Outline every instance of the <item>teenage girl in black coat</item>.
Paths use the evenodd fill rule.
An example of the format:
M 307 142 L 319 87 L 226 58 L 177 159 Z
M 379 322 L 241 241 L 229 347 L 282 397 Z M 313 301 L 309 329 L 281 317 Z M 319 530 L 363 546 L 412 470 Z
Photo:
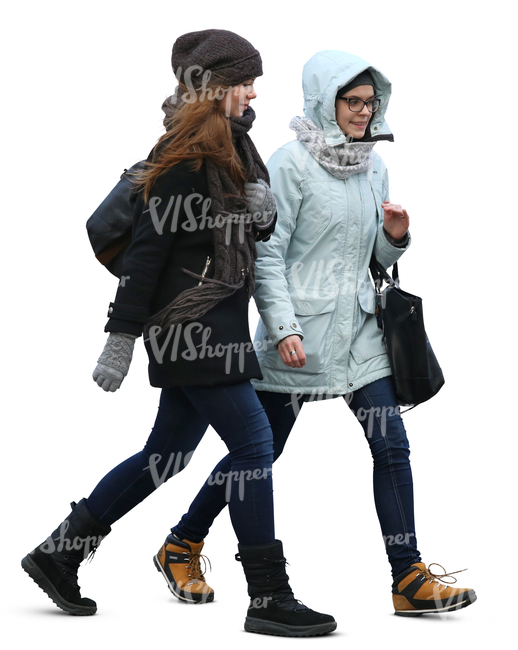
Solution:
M 275 209 L 266 169 L 247 133 L 255 116 L 248 103 L 256 96 L 252 81 L 262 73 L 260 55 L 246 39 L 225 30 L 206 30 L 181 36 L 174 44 L 172 62 L 181 90 L 168 105 L 167 132 L 161 137 L 136 181 L 137 195 L 131 245 L 124 256 L 123 274 L 114 302 L 110 304 L 107 343 L 94 373 L 94 380 L 106 391 L 116 391 L 127 373 L 135 339 L 143 333 L 148 356 L 151 385 L 162 388 L 157 419 L 143 450 L 118 465 L 100 481 L 88 498 L 72 504 L 72 512 L 45 542 L 21 560 L 23 568 L 62 610 L 74 615 L 95 614 L 96 602 L 81 597 L 76 575 L 81 562 L 111 530 L 111 525 L 153 492 L 158 486 L 186 466 L 209 424 L 219 433 L 233 458 L 230 475 L 213 479 L 227 482 L 230 513 L 251 598 L 245 630 L 287 636 L 323 635 L 337 628 L 333 617 L 315 612 L 296 601 L 288 584 L 281 542 L 274 538 L 272 478 L 273 444 L 269 423 L 249 379 L 262 378 L 248 330 L 248 301 L 254 290 L 255 240 L 271 233 Z M 198 602 L 214 598 L 200 571 L 201 544 L 196 545 L 169 535 L 154 562 L 180 598 Z

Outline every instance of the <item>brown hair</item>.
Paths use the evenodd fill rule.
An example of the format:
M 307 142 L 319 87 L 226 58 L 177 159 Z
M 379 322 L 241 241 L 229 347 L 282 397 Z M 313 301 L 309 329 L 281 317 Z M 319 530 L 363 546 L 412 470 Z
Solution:
M 246 180 L 245 171 L 233 144 L 231 128 L 220 102 L 215 97 L 221 97 L 221 86 L 216 87 L 206 86 L 194 99 L 193 90 L 189 89 L 190 96 L 194 101 L 182 103 L 169 120 L 166 126 L 167 130 L 159 139 L 154 148 L 151 161 L 147 161 L 144 168 L 134 179 L 136 189 L 143 188 L 143 201 L 148 202 L 150 191 L 158 176 L 182 160 L 191 160 L 193 172 L 199 170 L 205 158 L 227 169 L 229 175 L 242 193 Z

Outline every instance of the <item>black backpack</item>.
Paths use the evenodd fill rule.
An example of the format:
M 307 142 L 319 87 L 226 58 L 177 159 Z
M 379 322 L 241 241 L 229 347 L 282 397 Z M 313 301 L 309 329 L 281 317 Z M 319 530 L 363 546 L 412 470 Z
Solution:
M 133 184 L 131 178 L 132 173 L 143 168 L 145 161 L 140 161 L 129 169 L 125 169 L 117 184 L 94 212 L 88 220 L 86 226 L 90 242 L 96 257 L 113 275 L 120 278 L 122 274 L 122 261 L 125 253 L 131 241 L 134 211 L 137 194 L 133 189 Z

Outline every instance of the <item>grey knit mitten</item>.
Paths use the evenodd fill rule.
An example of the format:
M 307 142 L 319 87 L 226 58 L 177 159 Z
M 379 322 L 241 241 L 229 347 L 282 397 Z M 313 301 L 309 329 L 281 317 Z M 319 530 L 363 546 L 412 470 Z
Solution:
M 252 215 L 256 215 L 254 222 L 255 227 L 260 230 L 265 229 L 270 226 L 274 218 L 276 211 L 276 204 L 274 196 L 268 184 L 263 179 L 258 179 L 258 183 L 245 183 L 244 188 L 249 210 Z M 260 213 L 262 217 L 256 214 Z
M 124 333 L 117 333 L 111 332 L 101 355 L 98 359 L 98 363 L 93 373 L 93 380 L 105 391 L 114 392 L 119 388 L 125 376 L 127 375 L 132 358 L 136 336 Z

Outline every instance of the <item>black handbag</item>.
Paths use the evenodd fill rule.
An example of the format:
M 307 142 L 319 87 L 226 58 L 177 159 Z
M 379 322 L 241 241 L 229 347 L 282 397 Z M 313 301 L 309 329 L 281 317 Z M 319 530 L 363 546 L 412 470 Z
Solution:
M 376 289 L 376 314 L 388 355 L 396 392 L 400 405 L 413 407 L 428 400 L 436 394 L 444 384 L 444 378 L 441 368 L 433 351 L 425 330 L 423 316 L 422 299 L 401 289 L 399 283 L 397 262 L 392 268 L 392 278 L 373 256 L 369 265 Z M 389 285 L 382 291 L 381 288 L 384 281 Z
M 122 262 L 124 254 L 131 241 L 134 210 L 136 194 L 133 190 L 133 184 L 131 179 L 132 173 L 141 169 L 146 161 L 140 161 L 127 170 L 123 172 L 118 183 L 94 212 L 87 222 L 86 226 L 91 245 L 98 260 L 114 275 L 120 278 L 122 274 Z

